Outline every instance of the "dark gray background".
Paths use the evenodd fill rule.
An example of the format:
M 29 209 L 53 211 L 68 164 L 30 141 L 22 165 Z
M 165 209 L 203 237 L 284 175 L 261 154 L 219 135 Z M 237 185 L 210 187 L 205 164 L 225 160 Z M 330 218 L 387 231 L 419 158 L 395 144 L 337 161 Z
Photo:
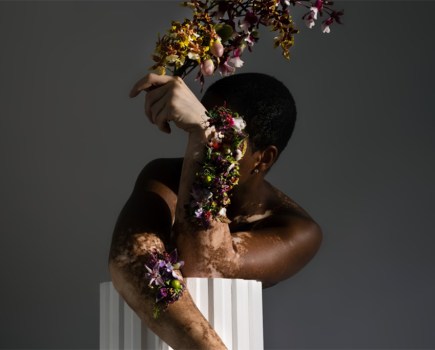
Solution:
M 321 35 L 318 26 L 309 31 L 300 20 L 301 10 L 295 16 L 301 29 L 289 63 L 280 57 L 280 52 L 272 49 L 271 34 L 264 30 L 254 54 L 244 54 L 245 66 L 240 72 L 257 71 L 275 75 L 287 84 L 298 102 L 299 118 L 293 139 L 269 176 L 269 180 L 306 208 L 324 229 L 324 244 L 315 259 L 298 275 L 264 292 L 265 348 L 277 349 L 316 348 L 435 348 L 434 218 L 435 178 L 434 152 L 435 148 L 435 95 L 434 2 L 346 2 L 336 4 L 345 9 L 344 26 L 333 26 L 331 35 Z M 182 19 L 187 13 L 173 2 L 0 2 L 0 250 L 0 348 L 98 348 L 99 282 L 109 280 L 106 261 L 114 222 L 143 165 L 155 157 L 182 156 L 185 139 L 181 131 L 169 136 L 150 126 L 143 114 L 143 98 L 130 100 L 127 95 L 133 83 L 147 73 L 157 33 L 164 33 L 172 19 Z M 198 85 L 188 79 L 197 93 Z

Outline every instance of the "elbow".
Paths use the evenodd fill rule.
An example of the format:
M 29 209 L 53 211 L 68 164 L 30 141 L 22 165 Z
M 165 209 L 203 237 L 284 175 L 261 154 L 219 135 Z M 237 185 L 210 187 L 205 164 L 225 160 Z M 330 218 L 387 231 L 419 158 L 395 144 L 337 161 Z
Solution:
M 321 227 L 317 223 L 313 221 L 308 224 L 308 225 L 303 231 L 299 238 L 301 247 L 302 263 L 304 265 L 308 263 L 316 255 L 319 250 L 323 240 L 323 233 Z
M 126 301 L 130 300 L 128 290 L 127 275 L 125 269 L 118 263 L 114 260 L 110 259 L 109 262 L 109 272 L 111 279 L 112 284 L 115 289 L 122 298 Z
M 315 222 L 313 222 L 311 227 L 309 231 L 310 232 L 309 234 L 311 237 L 313 248 L 313 256 L 315 255 L 320 248 L 323 240 L 323 232 L 320 226 Z

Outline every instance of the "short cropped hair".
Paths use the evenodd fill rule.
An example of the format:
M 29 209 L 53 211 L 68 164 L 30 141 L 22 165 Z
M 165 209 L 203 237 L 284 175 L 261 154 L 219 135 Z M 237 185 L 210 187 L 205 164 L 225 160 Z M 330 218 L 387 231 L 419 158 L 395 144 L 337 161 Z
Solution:
M 202 102 L 206 107 L 213 108 L 219 103 L 226 103 L 227 107 L 239 113 L 246 121 L 246 128 L 253 151 L 262 150 L 271 145 L 277 146 L 278 154 L 286 147 L 295 127 L 296 117 L 296 109 L 295 102 L 292 95 L 285 85 L 274 77 L 265 74 L 257 73 L 241 73 L 222 78 L 213 83 L 207 90 L 202 98 Z

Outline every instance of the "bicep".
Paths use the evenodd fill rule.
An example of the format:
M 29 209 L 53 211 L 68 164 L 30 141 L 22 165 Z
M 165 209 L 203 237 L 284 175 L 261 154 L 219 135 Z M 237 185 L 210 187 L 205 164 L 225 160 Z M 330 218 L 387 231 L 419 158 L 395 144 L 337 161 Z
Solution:
M 233 238 L 233 244 L 239 256 L 239 278 L 250 279 L 255 279 L 263 282 L 265 288 L 288 278 L 295 274 L 310 261 L 320 247 L 322 236 L 319 226 L 313 222 L 308 222 L 305 220 L 294 220 L 289 224 L 281 225 L 274 227 L 256 229 L 249 232 L 237 232 L 232 234 Z
M 150 190 L 147 191 L 133 192 L 121 211 L 116 222 L 114 233 L 118 234 L 122 233 L 131 235 L 144 232 L 153 232 L 165 238 L 170 234 L 172 223 L 172 216 L 170 208 L 166 200 L 160 194 Z
M 173 218 L 174 195 L 172 189 L 159 180 L 152 167 L 147 165 L 138 177 L 132 193 L 119 214 L 113 233 L 110 258 L 128 255 L 142 255 L 153 248 L 163 250 L 165 246 L 169 244 Z

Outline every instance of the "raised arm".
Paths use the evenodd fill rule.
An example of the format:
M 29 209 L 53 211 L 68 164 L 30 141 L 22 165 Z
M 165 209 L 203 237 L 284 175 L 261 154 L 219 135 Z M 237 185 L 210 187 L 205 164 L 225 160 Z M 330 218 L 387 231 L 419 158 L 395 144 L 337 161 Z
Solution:
M 185 262 L 182 273 L 186 276 L 242 278 L 260 280 L 267 286 L 272 285 L 291 276 L 301 269 L 316 253 L 320 245 L 322 235 L 319 226 L 300 208 L 287 202 L 290 200 L 281 194 L 274 197 L 283 197 L 274 204 L 270 214 L 265 210 L 265 218 L 246 228 L 230 229 L 229 224 L 214 221 L 208 229 L 199 228 L 189 220 L 185 210 L 189 200 L 193 182 L 203 153 L 206 139 L 210 131 L 205 125 L 205 108 L 185 85 L 181 79 L 163 76 L 149 75 L 138 82 L 132 90 L 133 97 L 143 90 L 149 91 L 146 98 L 145 111 L 151 122 L 157 125 L 163 131 L 169 132 L 169 120 L 188 133 L 188 142 L 183 162 L 173 228 L 174 238 L 181 257 Z M 263 176 L 275 160 L 274 154 L 276 150 L 273 146 L 264 151 L 249 155 L 248 167 L 254 167 L 261 170 L 259 176 Z M 255 183 L 264 187 L 265 181 L 259 180 Z M 251 185 L 250 190 L 256 191 L 261 189 Z M 246 204 L 242 199 L 240 206 Z
M 158 319 L 154 319 L 152 310 L 154 302 L 144 277 L 146 272 L 144 264 L 153 250 L 170 252 L 175 246 L 171 241 L 171 231 L 174 218 L 177 198 L 176 187 L 173 170 L 168 170 L 167 175 L 162 171 L 165 167 L 164 161 L 154 161 L 144 169 L 138 179 L 134 191 L 123 209 L 116 225 L 111 250 L 109 266 L 114 286 L 137 314 L 154 332 L 173 348 L 204 349 L 225 349 L 224 345 L 219 337 L 194 304 L 187 289 L 179 300 L 169 306 L 166 311 L 161 313 Z M 165 132 L 170 132 L 169 121 L 173 121 L 178 126 L 190 133 L 202 128 L 198 118 L 205 117 L 205 111 L 201 104 L 194 105 L 190 104 L 193 95 L 189 90 L 184 88 L 184 84 L 179 78 L 163 77 L 151 74 L 137 83 L 131 94 L 132 98 L 143 90 L 147 90 L 147 95 L 145 108 L 150 121 Z M 188 116 L 179 114 L 183 109 L 193 112 Z

